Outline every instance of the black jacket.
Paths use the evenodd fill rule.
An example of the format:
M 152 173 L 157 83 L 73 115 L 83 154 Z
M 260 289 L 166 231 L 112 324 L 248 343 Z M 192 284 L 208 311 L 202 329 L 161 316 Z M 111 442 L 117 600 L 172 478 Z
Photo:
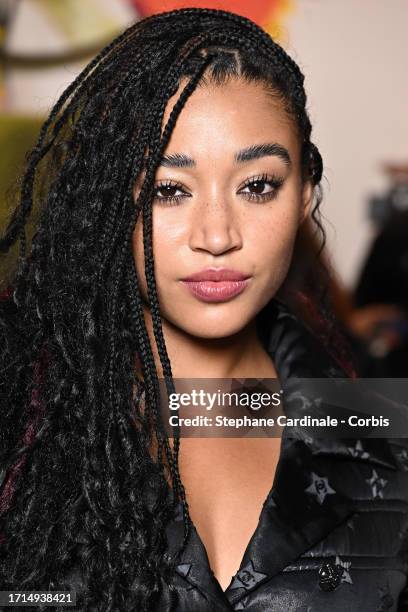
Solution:
M 257 527 L 247 547 L 239 569 L 224 593 L 212 572 L 204 546 L 194 526 L 191 531 L 191 538 L 177 568 L 173 583 L 176 594 L 171 602 L 165 594 L 159 608 L 160 612 L 197 612 L 243 610 L 250 612 L 408 612 L 408 439 L 302 439 L 289 438 L 284 430 L 280 459 L 276 470 L 274 484 L 264 503 Z M 286 307 L 276 301 L 272 325 L 264 339 L 268 351 L 274 361 L 282 387 L 295 377 L 314 378 L 345 376 L 343 371 L 309 332 Z M 183 529 L 181 507 L 167 528 L 170 551 L 181 543 Z M 81 589 L 80 580 L 72 578 L 71 589 Z

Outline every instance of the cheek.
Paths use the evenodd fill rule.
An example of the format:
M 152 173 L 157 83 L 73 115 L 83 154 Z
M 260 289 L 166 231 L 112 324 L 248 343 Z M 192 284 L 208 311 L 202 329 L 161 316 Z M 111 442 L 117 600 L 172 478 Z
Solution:
M 257 232 L 251 238 L 252 251 L 254 259 L 257 263 L 259 271 L 264 273 L 269 278 L 278 279 L 287 272 L 291 259 L 295 240 L 298 228 L 298 216 L 293 206 L 286 209 L 265 219 L 262 224 L 257 225 Z

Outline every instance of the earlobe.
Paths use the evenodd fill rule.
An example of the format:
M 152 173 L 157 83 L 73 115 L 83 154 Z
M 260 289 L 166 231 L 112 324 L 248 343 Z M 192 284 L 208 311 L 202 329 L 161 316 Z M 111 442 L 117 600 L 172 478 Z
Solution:
M 302 191 L 302 204 L 300 220 L 300 226 L 309 215 L 311 211 L 313 201 L 314 187 L 311 181 L 309 180 L 304 183 Z

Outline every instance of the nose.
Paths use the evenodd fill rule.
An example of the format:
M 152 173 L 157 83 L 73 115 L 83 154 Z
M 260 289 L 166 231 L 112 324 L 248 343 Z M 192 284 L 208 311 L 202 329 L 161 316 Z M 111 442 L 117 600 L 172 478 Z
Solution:
M 232 250 L 242 249 L 243 239 L 238 216 L 232 205 L 224 199 L 215 198 L 211 200 L 208 199 L 197 207 L 191 227 L 189 245 L 192 251 L 204 251 L 215 255 L 219 255 Z

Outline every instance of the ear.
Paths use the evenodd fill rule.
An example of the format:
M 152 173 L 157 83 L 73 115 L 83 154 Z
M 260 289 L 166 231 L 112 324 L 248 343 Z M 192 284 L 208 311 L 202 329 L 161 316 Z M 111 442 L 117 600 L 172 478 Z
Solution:
M 303 185 L 302 190 L 301 199 L 302 197 L 299 225 L 301 225 L 309 215 L 311 211 L 313 201 L 314 187 L 311 180 L 306 180 Z

